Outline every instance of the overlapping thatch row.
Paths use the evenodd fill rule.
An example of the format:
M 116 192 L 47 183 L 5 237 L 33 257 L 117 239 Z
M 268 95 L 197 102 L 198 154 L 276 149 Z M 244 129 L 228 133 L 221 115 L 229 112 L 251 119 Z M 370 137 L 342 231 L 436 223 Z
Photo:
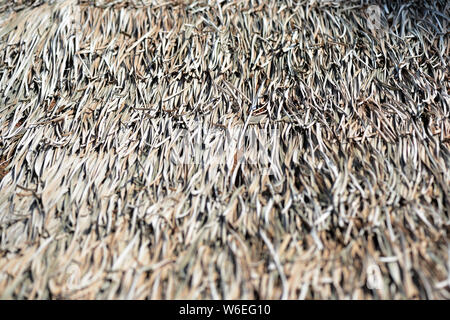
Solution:
M 0 2 L 0 298 L 267 298 L 377 299 L 384 298 L 450 298 L 449 222 L 450 144 L 448 5 L 446 1 L 377 3 L 382 10 L 378 26 L 368 26 L 367 10 L 374 2 L 362 5 L 360 1 L 64 1 Z

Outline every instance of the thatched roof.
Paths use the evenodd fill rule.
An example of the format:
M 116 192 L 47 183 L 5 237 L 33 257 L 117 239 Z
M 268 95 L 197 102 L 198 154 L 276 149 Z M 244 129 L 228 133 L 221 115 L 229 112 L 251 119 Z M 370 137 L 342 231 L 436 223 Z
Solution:
M 166 298 L 321 299 L 450 298 L 449 254 L 450 178 L 449 36 L 448 29 L 449 4 L 445 1 L 388 2 L 350 1 L 64 1 L 0 1 L 0 298 Z

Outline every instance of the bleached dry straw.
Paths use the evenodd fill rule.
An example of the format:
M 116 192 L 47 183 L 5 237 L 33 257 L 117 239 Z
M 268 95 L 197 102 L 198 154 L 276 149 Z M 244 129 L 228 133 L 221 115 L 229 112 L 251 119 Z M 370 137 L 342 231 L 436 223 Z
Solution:
M 0 298 L 124 298 L 315 299 L 450 298 L 449 275 L 450 156 L 448 4 L 444 1 L 389 2 L 339 1 L 0 1 Z

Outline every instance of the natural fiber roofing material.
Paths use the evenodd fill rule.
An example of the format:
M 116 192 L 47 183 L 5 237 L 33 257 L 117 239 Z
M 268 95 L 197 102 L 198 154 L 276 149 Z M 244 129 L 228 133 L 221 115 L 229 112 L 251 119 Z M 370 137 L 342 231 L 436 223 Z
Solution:
M 164 1 L 17 1 L 1 1 L 0 8 L 0 298 L 72 298 L 107 299 L 128 298 L 313 299 L 450 298 L 449 215 L 450 158 L 448 5 L 445 0 L 396 3 L 371 2 L 372 8 L 357 1 Z

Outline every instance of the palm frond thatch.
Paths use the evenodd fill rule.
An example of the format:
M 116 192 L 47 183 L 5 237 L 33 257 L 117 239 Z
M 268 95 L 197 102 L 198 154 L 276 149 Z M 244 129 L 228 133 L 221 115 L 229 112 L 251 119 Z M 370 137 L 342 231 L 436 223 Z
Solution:
M 398 299 L 403 298 L 450 299 L 449 214 L 450 177 L 449 38 L 449 4 L 445 1 L 393 2 L 331 1 L 64 1 L 0 1 L 0 298 L 127 299 L 281 299 Z M 371 6 L 380 10 L 376 27 L 367 12 Z

